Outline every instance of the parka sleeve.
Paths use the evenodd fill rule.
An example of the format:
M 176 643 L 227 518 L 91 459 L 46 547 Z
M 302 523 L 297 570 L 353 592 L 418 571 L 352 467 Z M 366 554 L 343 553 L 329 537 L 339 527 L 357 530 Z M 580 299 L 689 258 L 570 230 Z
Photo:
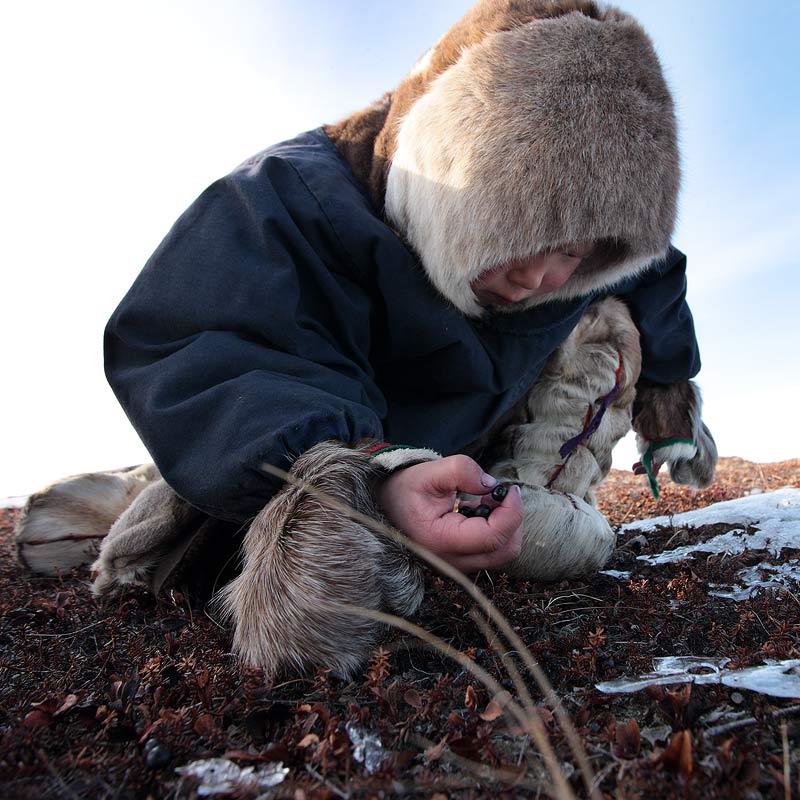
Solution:
M 259 512 L 280 484 L 259 468 L 264 461 L 287 470 L 292 459 L 322 440 L 335 439 L 351 442 L 363 437 L 381 438 L 385 401 L 375 383 L 368 358 L 370 343 L 370 298 L 319 205 L 290 163 L 278 158 L 268 158 L 211 186 L 178 222 L 145 267 L 109 321 L 104 338 L 106 375 L 117 397 L 168 483 L 187 501 L 214 517 L 242 521 Z
M 642 379 L 659 384 L 668 384 L 693 377 L 699 372 L 701 364 L 692 315 L 686 300 L 686 256 L 672 246 L 664 259 L 654 263 L 643 274 L 627 281 L 614 293 L 626 302 L 640 334 L 642 354 Z

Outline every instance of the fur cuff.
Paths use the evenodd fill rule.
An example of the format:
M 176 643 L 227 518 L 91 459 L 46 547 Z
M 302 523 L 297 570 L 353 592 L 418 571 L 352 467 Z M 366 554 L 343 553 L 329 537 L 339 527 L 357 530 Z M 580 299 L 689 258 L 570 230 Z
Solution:
M 661 463 L 693 458 L 697 452 L 697 444 L 691 439 L 672 438 L 661 442 L 648 442 L 637 436 L 637 447 L 643 458 L 647 457 L 648 452 L 651 454 L 657 451 L 659 460 Z
M 156 594 L 163 583 L 165 572 L 177 565 L 206 516 L 178 496 L 162 478 L 150 483 L 114 524 L 102 544 L 98 557 L 92 566 L 94 581 L 91 589 L 96 596 L 121 590 L 127 584 L 143 585 Z
M 379 467 L 388 474 L 402 468 L 429 461 L 441 459 L 442 457 L 438 452 L 427 448 L 419 448 L 407 445 L 394 445 L 381 443 L 366 451 L 371 463 Z
M 376 520 L 382 520 L 373 497 L 373 485 L 383 474 L 376 464 L 365 458 L 365 444 L 350 447 L 330 440 L 313 446 L 295 461 L 289 473 L 296 481 L 288 481 L 252 523 L 242 544 L 243 566 L 241 574 L 219 593 L 217 602 L 224 616 L 234 624 L 233 648 L 243 660 L 273 677 L 282 670 L 303 671 L 319 665 L 347 678 L 365 662 L 382 632 L 382 625 L 348 612 L 347 605 L 376 610 L 390 609 L 399 614 L 412 614 L 422 600 L 423 580 L 419 563 L 390 538 L 348 517 L 344 512 L 327 505 L 321 494 L 335 498 L 339 503 Z

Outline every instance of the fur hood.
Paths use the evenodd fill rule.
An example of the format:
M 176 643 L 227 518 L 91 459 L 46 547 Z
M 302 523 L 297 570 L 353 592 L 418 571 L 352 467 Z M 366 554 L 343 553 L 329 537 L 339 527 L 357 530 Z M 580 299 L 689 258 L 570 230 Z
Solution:
M 566 300 L 603 289 L 642 270 L 666 252 L 674 225 L 680 172 L 675 119 L 672 101 L 651 41 L 632 16 L 587 0 L 482 0 L 421 59 L 398 88 L 369 107 L 325 129 L 388 221 L 419 257 L 433 285 L 462 312 L 473 317 L 483 313 L 469 285 L 484 271 L 503 263 L 578 242 L 593 241 L 599 246 L 558 291 L 510 307 L 514 312 L 551 300 Z

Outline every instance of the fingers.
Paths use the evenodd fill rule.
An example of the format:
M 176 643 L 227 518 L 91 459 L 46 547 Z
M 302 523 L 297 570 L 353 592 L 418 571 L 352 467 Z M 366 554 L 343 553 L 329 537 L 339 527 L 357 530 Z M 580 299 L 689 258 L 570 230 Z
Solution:
M 517 558 L 521 550 L 523 533 L 523 526 L 519 525 L 503 548 L 494 552 L 479 555 L 461 556 L 450 559 L 451 564 L 464 573 L 469 573 L 484 569 L 495 569 L 503 566 Z
M 650 468 L 653 475 L 656 475 L 659 471 L 664 462 L 663 460 L 658 458 L 654 455 L 652 458 Z M 632 465 L 631 469 L 635 475 L 644 475 L 647 471 L 642 461 L 638 461 Z
M 523 507 L 519 487 L 513 486 L 501 504 L 496 506 L 488 518 L 473 517 L 468 518 L 456 513 L 448 513 L 437 522 L 440 526 L 438 552 L 454 556 L 485 556 L 489 554 L 496 554 L 504 550 L 522 525 Z
M 428 462 L 424 466 L 428 467 L 430 473 L 428 477 L 431 488 L 442 493 L 448 493 L 456 491 L 482 496 L 497 485 L 497 480 L 484 472 L 474 460 L 465 455 L 454 455 L 438 461 Z

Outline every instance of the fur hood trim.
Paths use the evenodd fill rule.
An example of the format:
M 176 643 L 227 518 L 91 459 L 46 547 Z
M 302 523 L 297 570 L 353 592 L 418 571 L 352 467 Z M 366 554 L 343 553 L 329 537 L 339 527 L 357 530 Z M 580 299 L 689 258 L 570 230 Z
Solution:
M 617 10 L 579 1 L 482 0 L 426 54 L 397 90 L 370 107 L 326 129 L 386 217 L 419 257 L 435 287 L 464 314 L 476 317 L 483 312 L 469 286 L 483 271 L 503 263 L 578 242 L 593 241 L 601 246 L 558 291 L 507 308 L 513 312 L 552 300 L 566 300 L 605 288 L 640 271 L 665 254 L 674 225 L 680 171 L 673 104 L 650 39 L 632 17 Z

